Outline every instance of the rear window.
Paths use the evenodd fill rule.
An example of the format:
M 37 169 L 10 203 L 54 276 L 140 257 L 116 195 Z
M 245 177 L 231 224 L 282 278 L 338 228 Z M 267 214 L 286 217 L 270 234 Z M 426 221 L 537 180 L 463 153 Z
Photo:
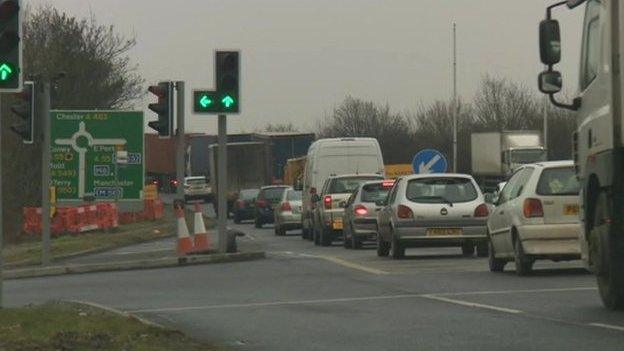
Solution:
M 301 201 L 302 199 L 302 192 L 300 191 L 289 190 L 287 194 L 287 200 L 292 201 Z
M 191 179 L 187 179 L 186 182 L 189 185 L 202 185 L 206 184 L 206 179 L 204 178 L 193 178 Z
M 478 193 L 471 180 L 466 178 L 428 178 L 416 179 L 409 181 L 406 191 L 406 196 L 409 201 L 420 203 L 432 203 L 436 204 L 443 203 L 452 203 L 469 202 L 477 199 Z
M 251 189 L 247 190 L 242 190 L 240 193 L 240 198 L 244 200 L 250 200 L 256 198 L 259 192 L 259 190 L 255 189 Z
M 348 193 L 352 193 L 363 183 L 369 181 L 381 179 L 378 177 L 350 177 L 346 178 L 337 178 L 332 180 L 330 185 L 326 193 L 333 194 Z
M 563 167 L 561 168 L 555 168 L 545 169 L 542 173 L 539 180 L 536 193 L 540 195 L 551 196 L 578 195 L 580 186 L 573 167 Z
M 382 183 L 377 184 L 371 184 L 365 185 L 362 189 L 361 198 L 361 202 L 374 203 L 378 201 L 382 201 L 386 199 L 389 193 L 392 188 L 387 186 L 385 188 Z
M 262 194 L 264 199 L 276 201 L 281 199 L 283 192 L 287 189 L 285 188 L 270 188 L 262 190 Z

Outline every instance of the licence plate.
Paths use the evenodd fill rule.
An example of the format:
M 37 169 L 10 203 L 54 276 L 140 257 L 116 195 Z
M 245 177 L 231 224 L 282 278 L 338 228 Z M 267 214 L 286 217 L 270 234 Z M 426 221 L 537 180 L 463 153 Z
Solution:
M 579 211 L 579 206 L 577 205 L 565 205 L 564 208 L 564 215 L 569 216 L 574 216 L 578 215 Z
M 458 236 L 463 234 L 463 233 L 462 229 L 456 228 L 428 228 L 426 232 L 427 237 L 428 236 Z
M 342 220 L 336 220 L 334 221 L 333 222 L 333 226 L 332 226 L 334 230 L 342 230 L 343 228 L 343 224 Z

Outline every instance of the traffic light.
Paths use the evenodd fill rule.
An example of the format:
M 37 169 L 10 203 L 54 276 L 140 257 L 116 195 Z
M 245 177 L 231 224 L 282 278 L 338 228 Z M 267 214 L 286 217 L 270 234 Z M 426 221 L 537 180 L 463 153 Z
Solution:
M 239 52 L 233 51 L 216 51 L 216 83 L 217 99 L 216 103 L 220 105 L 221 110 L 225 113 L 239 113 Z
M 158 85 L 150 86 L 147 90 L 158 97 L 158 102 L 147 105 L 149 109 L 158 115 L 158 120 L 149 122 L 148 126 L 158 132 L 159 136 L 164 137 L 171 137 L 173 134 L 174 99 L 173 92 L 173 82 L 169 81 L 165 82 L 159 82 Z
M 10 107 L 11 111 L 22 119 L 23 121 L 13 125 L 9 128 L 21 137 L 25 144 L 33 144 L 34 140 L 35 100 L 36 102 L 35 96 L 36 92 L 33 82 L 25 82 L 23 86 L 23 91 L 14 95 L 20 101 Z
M 21 19 L 20 0 L 0 0 L 0 91 L 7 92 L 20 92 L 22 84 L 22 76 L 21 72 L 22 64 Z

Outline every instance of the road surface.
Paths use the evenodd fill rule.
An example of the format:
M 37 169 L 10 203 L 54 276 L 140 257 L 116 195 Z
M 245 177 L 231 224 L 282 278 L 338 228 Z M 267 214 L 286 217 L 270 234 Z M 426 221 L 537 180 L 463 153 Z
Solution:
M 270 257 L 261 261 L 152 270 L 81 275 L 12 281 L 6 282 L 5 295 L 8 304 L 15 306 L 55 299 L 88 300 L 138 314 L 151 320 L 177 328 L 196 338 L 224 345 L 234 350 L 578 350 L 624 350 L 624 313 L 609 312 L 603 308 L 598 297 L 593 277 L 582 270 L 579 263 L 538 263 L 533 277 L 516 277 L 510 264 L 504 273 L 497 274 L 488 272 L 486 259 L 461 257 L 461 249 L 409 249 L 405 260 L 395 261 L 376 257 L 374 249 L 346 250 L 339 244 L 327 248 L 317 247 L 295 235 L 276 237 L 271 227 L 257 230 L 251 224 L 231 225 L 248 233 L 238 244 L 245 250 L 264 249 Z

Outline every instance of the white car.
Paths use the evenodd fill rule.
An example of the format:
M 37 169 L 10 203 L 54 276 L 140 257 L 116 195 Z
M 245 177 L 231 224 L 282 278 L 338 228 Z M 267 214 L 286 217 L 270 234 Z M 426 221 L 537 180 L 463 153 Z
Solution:
M 530 273 L 536 259 L 550 259 L 556 261 L 580 259 L 580 246 L 579 237 L 581 230 L 578 217 L 579 207 L 579 186 L 572 161 L 557 161 L 525 165 L 517 169 L 501 192 L 494 211 L 488 219 L 489 255 L 489 267 L 491 271 L 502 271 L 507 262 L 514 261 L 517 275 L 525 275 Z
M 196 200 L 203 200 L 207 202 L 211 201 L 212 195 L 212 190 L 207 181 L 206 177 L 200 176 L 192 176 L 184 178 L 184 193 L 185 201 Z

